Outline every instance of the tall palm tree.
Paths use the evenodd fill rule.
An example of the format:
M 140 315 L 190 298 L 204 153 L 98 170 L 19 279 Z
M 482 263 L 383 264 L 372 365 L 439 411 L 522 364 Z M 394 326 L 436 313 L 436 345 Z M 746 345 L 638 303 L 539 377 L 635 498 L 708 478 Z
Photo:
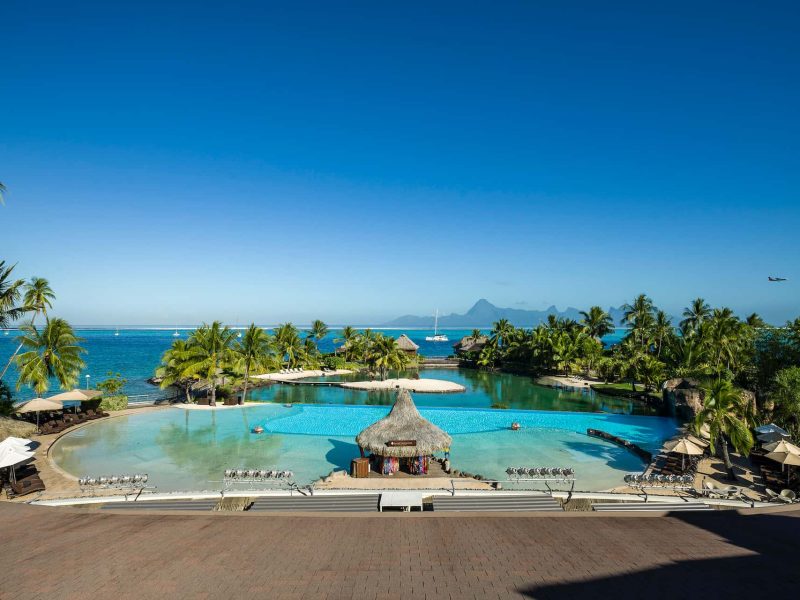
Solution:
M 329 333 L 329 329 L 327 325 L 321 320 L 318 319 L 312 322 L 311 328 L 309 332 L 309 336 L 313 339 L 316 353 L 319 354 L 319 342 Z
M 26 311 L 24 307 L 19 305 L 20 292 L 25 280 L 12 278 L 13 271 L 16 265 L 6 266 L 5 261 L 0 261 L 0 328 L 5 328 L 24 315 Z
M 491 331 L 492 337 L 497 343 L 498 348 L 504 346 L 508 337 L 509 337 L 514 328 L 508 319 L 502 318 L 494 323 Z
M 80 355 L 86 352 L 80 345 L 81 339 L 76 336 L 73 329 L 63 318 L 48 318 L 40 332 L 33 324 L 26 324 L 21 327 L 22 335 L 17 338 L 25 350 L 16 357 L 19 374 L 17 384 L 17 389 L 29 384 L 39 396 L 43 394 L 50 388 L 50 379 L 55 378 L 61 388 L 76 386 L 80 372 L 86 366 Z
M 272 345 L 269 335 L 262 329 L 251 323 L 244 335 L 235 346 L 234 367 L 244 375 L 243 391 L 238 404 L 242 404 L 246 401 L 246 397 L 250 373 L 255 369 L 263 369 L 268 368 L 272 355 Z
M 233 344 L 238 334 L 218 321 L 214 321 L 210 326 L 205 324 L 196 330 L 189 339 L 190 354 L 188 359 L 189 363 L 185 373 L 189 376 L 199 377 L 209 383 L 211 394 L 211 406 L 216 406 L 216 394 L 218 378 L 223 369 L 229 366 L 233 358 Z
M 714 360 L 714 366 L 717 373 L 721 373 L 723 368 L 730 370 L 736 367 L 739 357 L 739 352 L 742 348 L 745 331 L 740 320 L 736 317 L 731 309 L 727 308 L 713 309 L 711 317 L 707 319 L 701 327 L 701 337 L 708 344 Z
M 748 326 L 754 329 L 762 329 L 767 327 L 768 325 L 761 316 L 754 312 L 746 318 L 746 322 Z
M 296 366 L 305 354 L 305 350 L 297 328 L 291 323 L 286 323 L 278 326 L 275 330 L 274 336 L 275 344 L 281 362 L 285 361 L 288 368 Z
M 164 353 L 161 360 L 161 364 L 156 370 L 156 376 L 162 379 L 160 386 L 163 389 L 172 386 L 179 386 L 183 389 L 187 403 L 191 403 L 191 391 L 192 383 L 197 378 L 187 375 L 193 363 L 190 341 L 178 339 L 173 342 L 171 347 Z
M 579 312 L 583 318 L 581 322 L 589 335 L 598 339 L 614 331 L 614 325 L 611 316 L 599 306 L 591 306 L 588 312 L 584 311 Z
M 630 326 L 631 333 L 643 349 L 647 347 L 648 339 L 648 335 L 652 326 L 654 306 L 652 300 L 645 294 L 640 294 L 634 299 L 633 303 L 622 305 L 623 312 L 622 322 Z
M 36 318 L 40 313 L 46 317 L 48 308 L 52 308 L 52 301 L 56 298 L 46 279 L 38 277 L 34 277 L 28 282 L 24 283 L 22 287 L 23 293 L 22 307 L 28 312 L 33 312 L 30 323 L 32 326 Z M 5 375 L 8 369 L 22 348 L 22 344 L 20 343 L 8 361 L 0 375 L 0 380 Z
M 389 369 L 401 369 L 408 364 L 409 358 L 407 354 L 398 347 L 397 340 L 390 336 L 385 336 L 381 334 L 377 334 L 373 343 L 370 348 L 368 358 L 368 364 L 379 371 L 381 380 L 385 380 Z
M 666 340 L 668 340 L 674 333 L 670 317 L 663 310 L 658 310 L 655 316 L 652 333 L 656 343 L 657 352 L 656 356 L 660 358 L 663 346 Z
M 334 339 L 334 343 L 344 343 L 340 348 L 344 350 L 345 361 L 347 361 L 353 345 L 358 335 L 357 330 L 350 325 L 343 327 L 341 337 Z
M 707 318 L 711 316 L 711 308 L 703 298 L 698 297 L 691 302 L 690 306 L 684 309 L 683 314 L 684 319 L 680 322 L 680 326 L 684 333 L 691 331 L 697 331 L 701 325 Z
M 469 336 L 468 337 L 472 338 L 473 341 L 476 341 L 480 339 L 483 335 L 480 329 L 473 329 Z
M 741 394 L 727 381 L 718 378 L 710 387 L 704 389 L 705 396 L 702 409 L 697 415 L 695 421 L 695 429 L 698 434 L 703 425 L 708 425 L 710 433 L 710 447 L 712 452 L 721 451 L 723 460 L 730 479 L 735 479 L 732 462 L 729 455 L 727 438 L 741 455 L 748 455 L 754 443 L 747 421 L 748 408 Z

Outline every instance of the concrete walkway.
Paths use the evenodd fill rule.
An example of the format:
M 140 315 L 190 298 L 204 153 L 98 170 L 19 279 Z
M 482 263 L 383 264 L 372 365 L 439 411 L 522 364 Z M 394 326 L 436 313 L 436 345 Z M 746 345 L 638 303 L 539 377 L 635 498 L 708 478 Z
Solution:
M 589 513 L 541 513 L 548 516 L 492 514 L 385 513 L 379 516 L 330 516 L 233 513 L 189 514 L 128 514 L 0 503 L 0 537 L 5 543 L 0 558 L 0 596 L 3 600 L 84 598 L 143 599 L 184 598 L 397 598 L 433 598 L 621 598 L 784 597 L 800 585 L 800 555 L 796 552 L 800 531 L 800 511 L 788 509 L 742 515 L 734 511 L 676 514 L 672 516 L 608 516 Z

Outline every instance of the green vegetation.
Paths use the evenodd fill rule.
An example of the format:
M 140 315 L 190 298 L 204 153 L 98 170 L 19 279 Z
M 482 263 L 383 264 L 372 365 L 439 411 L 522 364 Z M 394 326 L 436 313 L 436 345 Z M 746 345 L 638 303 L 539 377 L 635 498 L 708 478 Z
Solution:
M 128 406 L 128 397 L 124 395 L 119 395 L 117 396 L 105 396 L 100 400 L 99 405 L 100 410 L 107 411 L 117 411 L 126 409 Z
M 213 405 L 222 392 L 229 393 L 232 388 L 222 386 L 223 381 L 241 387 L 242 393 L 239 402 L 244 403 L 252 374 L 274 371 L 284 368 L 317 369 L 321 367 L 357 370 L 366 369 L 385 379 L 392 368 L 399 370 L 415 365 L 415 358 L 402 351 L 394 338 L 367 330 L 360 332 L 351 327 L 344 327 L 342 337 L 335 340 L 344 343 L 334 353 L 324 354 L 319 350 L 319 341 L 329 333 L 329 327 L 323 322 L 317 319 L 305 336 L 291 323 L 280 324 L 271 334 L 252 323 L 239 340 L 233 330 L 219 322 L 201 326 L 191 334 L 188 340 L 176 340 L 164 354 L 155 374 L 159 378 L 161 387 L 177 386 L 182 389 L 187 402 L 191 402 L 193 389 L 197 386 L 207 388 Z
M 723 438 L 729 440 L 738 451 L 747 448 L 732 419 L 750 423 L 755 410 L 761 421 L 773 421 L 800 436 L 800 317 L 782 327 L 770 327 L 756 313 L 740 320 L 728 307 L 713 308 L 701 298 L 694 299 L 684 311 L 677 329 L 664 311 L 658 309 L 647 295 L 641 294 L 624 306 L 623 322 L 629 329 L 620 343 L 605 349 L 598 339 L 610 331 L 612 323 L 608 314 L 598 305 L 584 311 L 580 322 L 551 316 L 547 321 L 532 329 L 515 328 L 506 319 L 496 322 L 487 341 L 460 355 L 464 362 L 485 369 L 500 368 L 537 374 L 583 374 L 601 379 L 604 383 L 592 385 L 594 389 L 614 395 L 641 397 L 644 393 L 654 401 L 661 398 L 660 388 L 668 378 L 691 378 L 704 388 L 715 412 L 705 412 L 703 418 L 715 422 Z M 730 394 L 743 397 L 741 390 L 752 390 L 756 396 L 756 406 L 730 402 Z M 473 341 L 480 338 L 480 332 L 474 332 Z M 727 451 L 717 439 L 714 445 Z
M 104 392 L 104 395 L 111 396 L 119 395 L 119 394 L 123 389 L 128 380 L 122 377 L 121 373 L 116 373 L 109 371 L 106 379 L 97 383 L 96 388 Z
M 55 296 L 46 279 L 34 277 L 27 281 L 13 277 L 15 265 L 8 265 L 0 259 L 0 327 L 5 328 L 29 315 L 31 319 L 20 326 L 21 335 L 16 339 L 18 346 L 0 371 L 0 413 L 9 413 L 13 407 L 12 395 L 9 386 L 2 380 L 12 363 L 16 363 L 19 373 L 16 389 L 29 384 L 39 396 L 48 391 L 54 379 L 62 389 L 76 385 L 81 370 L 85 365 L 80 356 L 86 351 L 80 346 L 80 341 L 67 321 L 49 315 L 48 311 L 52 306 Z M 40 315 L 46 319 L 41 329 L 36 327 L 36 320 Z M 3 189 L 0 184 L 0 195 Z

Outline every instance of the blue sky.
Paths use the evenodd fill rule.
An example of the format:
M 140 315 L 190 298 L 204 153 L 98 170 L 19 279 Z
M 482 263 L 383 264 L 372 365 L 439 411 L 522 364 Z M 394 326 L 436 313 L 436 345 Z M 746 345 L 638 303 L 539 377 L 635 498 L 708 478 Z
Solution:
M 0 216 L 0 257 L 19 263 L 18 274 L 47 276 L 59 296 L 55 311 L 79 324 L 192 324 L 201 320 L 280 321 L 380 322 L 405 313 L 462 312 L 481 296 L 503 307 L 618 305 L 643 291 L 674 314 L 697 294 L 746 314 L 755 310 L 777 322 L 800 314 L 800 163 L 800 38 L 795 34 L 800 8 L 792 2 L 617 3 L 417 3 L 113 2 L 6 2 L 0 7 L 3 29 L 0 107 L 0 179 L 9 189 Z M 790 277 L 785 284 L 767 284 L 770 274 Z

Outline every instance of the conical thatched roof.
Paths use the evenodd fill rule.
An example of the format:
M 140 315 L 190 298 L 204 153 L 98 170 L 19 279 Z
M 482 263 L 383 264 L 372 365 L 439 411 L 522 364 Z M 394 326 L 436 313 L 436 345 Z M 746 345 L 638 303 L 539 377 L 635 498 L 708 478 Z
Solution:
M 452 440 L 449 435 L 420 415 L 407 389 L 399 389 L 395 403 L 387 416 L 366 428 L 357 435 L 356 442 L 362 448 L 376 455 L 398 457 L 411 457 L 432 454 L 450 447 Z M 389 446 L 387 442 L 412 440 L 416 442 L 416 446 Z
M 400 349 L 404 351 L 410 352 L 414 352 L 418 350 L 419 346 L 410 339 L 406 334 L 403 334 L 397 338 L 397 344 Z

